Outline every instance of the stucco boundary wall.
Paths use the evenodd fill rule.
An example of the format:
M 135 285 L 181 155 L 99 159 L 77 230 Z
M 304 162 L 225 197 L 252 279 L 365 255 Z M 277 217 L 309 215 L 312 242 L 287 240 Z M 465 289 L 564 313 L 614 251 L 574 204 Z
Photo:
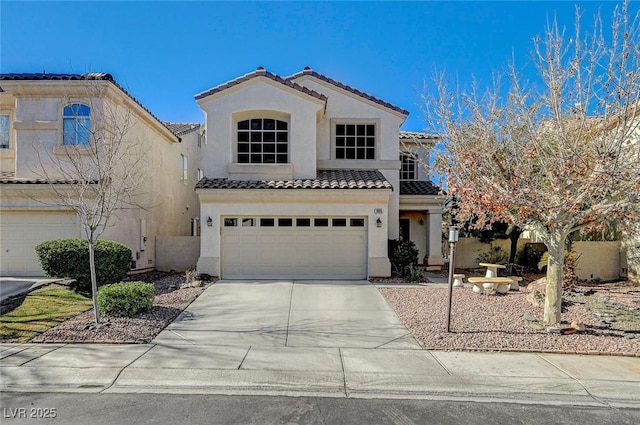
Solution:
M 627 247 L 623 247 L 619 241 L 605 242 L 577 241 L 572 243 L 572 248 L 578 256 L 576 268 L 576 273 L 580 279 L 588 280 L 597 279 L 605 281 L 615 280 L 621 278 L 627 278 L 632 281 L 638 282 L 638 272 L 632 262 L 627 263 L 627 252 L 632 250 Z M 493 246 L 499 246 L 508 252 L 510 248 L 510 241 L 506 239 L 499 239 L 489 243 L 483 243 L 477 238 L 460 238 L 456 247 L 456 268 L 478 268 L 477 258 L 481 253 L 487 251 Z M 531 240 L 527 239 L 519 239 L 517 245 L 519 251 Z
M 200 237 L 196 236 L 161 236 L 156 238 L 156 269 L 160 271 L 176 271 L 180 272 L 196 268 L 196 264 L 200 256 Z

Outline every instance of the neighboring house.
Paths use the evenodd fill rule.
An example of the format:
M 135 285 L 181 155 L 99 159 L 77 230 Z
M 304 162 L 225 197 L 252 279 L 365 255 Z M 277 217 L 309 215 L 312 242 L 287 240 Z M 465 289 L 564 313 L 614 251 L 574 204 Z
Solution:
M 438 267 L 443 264 L 441 249 L 441 202 L 436 198 L 437 190 L 419 170 L 418 164 L 399 157 L 401 143 L 429 136 L 398 131 L 409 113 L 405 110 L 322 75 L 308 68 L 289 77 L 282 77 L 260 69 L 196 95 L 197 102 L 205 113 L 208 144 L 202 150 L 203 179 L 197 183 L 202 225 L 200 258 L 197 265 L 199 272 L 227 278 L 332 278 L 358 279 L 391 275 L 387 248 L 389 239 L 408 238 L 415 241 L 427 266 Z
M 109 74 L 94 73 L 90 74 L 0 74 L 0 275 L 43 275 L 33 249 L 36 244 L 45 240 L 83 236 L 76 213 L 56 205 L 50 183 L 55 180 L 54 169 L 48 169 L 47 158 L 66 155 L 67 145 L 81 146 L 92 142 L 82 127 L 95 125 L 101 111 L 111 104 L 129 110 L 132 126 L 127 135 L 128 143 L 134 143 L 145 152 L 147 161 L 151 166 L 144 170 L 146 177 L 140 192 L 149 208 L 136 208 L 117 212 L 101 238 L 123 242 L 133 251 L 133 267 L 137 269 L 153 268 L 155 264 L 155 241 L 157 237 L 167 235 L 188 235 L 192 233 L 193 221 L 199 214 L 198 200 L 193 189 L 198 178 L 201 138 L 200 125 L 165 125 L 126 91 Z M 61 187 L 69 182 L 56 181 Z M 98 99 L 88 99 L 98 92 Z

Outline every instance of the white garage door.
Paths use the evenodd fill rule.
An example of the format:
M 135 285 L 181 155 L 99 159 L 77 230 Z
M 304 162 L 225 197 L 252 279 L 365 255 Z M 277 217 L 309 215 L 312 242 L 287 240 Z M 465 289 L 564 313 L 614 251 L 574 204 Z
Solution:
M 366 219 L 361 217 L 237 217 L 223 217 L 221 252 L 222 276 L 226 278 L 269 278 L 364 279 L 367 275 L 367 234 Z
M 71 238 L 80 236 L 75 213 L 37 213 L 29 212 L 24 214 L 18 213 L 0 213 L 0 275 L 5 276 L 41 276 L 45 275 L 40 266 L 34 248 L 38 243 L 52 239 Z

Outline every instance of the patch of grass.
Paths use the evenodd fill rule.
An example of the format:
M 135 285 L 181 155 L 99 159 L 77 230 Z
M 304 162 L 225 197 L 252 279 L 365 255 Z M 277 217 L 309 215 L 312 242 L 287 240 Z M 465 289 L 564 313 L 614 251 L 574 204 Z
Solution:
M 82 313 L 92 308 L 92 303 L 91 299 L 78 294 L 64 286 L 54 284 L 36 290 L 27 295 L 22 304 L 10 312 L 0 316 L 0 341 L 21 343 L 29 341 L 38 335 L 70 318 Z

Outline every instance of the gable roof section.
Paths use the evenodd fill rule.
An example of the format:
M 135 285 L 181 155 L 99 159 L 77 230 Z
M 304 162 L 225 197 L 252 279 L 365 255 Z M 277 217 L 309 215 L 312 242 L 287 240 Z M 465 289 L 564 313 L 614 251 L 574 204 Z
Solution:
M 305 67 L 303 70 L 288 77 L 287 80 L 291 81 L 304 76 L 310 76 L 346 91 L 373 102 L 379 105 L 392 110 L 406 116 L 409 116 L 409 111 L 382 100 L 378 98 L 354 88 L 331 78 L 317 72 L 313 70 L 309 67 Z
M 430 181 L 400 181 L 400 195 L 436 195 L 440 194 L 440 189 L 434 184 Z
M 0 80 L 11 81 L 107 81 L 111 83 L 139 106 L 157 122 L 162 126 L 166 127 L 165 123 L 156 116 L 137 99 L 117 82 L 111 74 L 99 72 L 93 72 L 82 74 L 58 73 L 12 73 L 0 74 Z
M 404 140 L 423 140 L 438 139 L 438 136 L 436 135 L 420 132 L 404 131 L 400 131 L 399 134 L 399 139 Z
M 259 180 L 248 181 L 230 180 L 225 178 L 217 179 L 212 179 L 204 178 L 197 183 L 196 189 L 393 189 L 391 183 L 387 181 L 383 174 L 377 170 L 319 170 L 316 179 L 294 180 Z
M 201 124 L 197 123 L 178 123 L 164 122 L 165 126 L 176 136 L 182 136 L 196 130 L 200 129 Z
M 258 77 L 264 77 L 305 94 L 315 98 L 326 102 L 327 98 L 326 96 L 313 90 L 307 88 L 287 79 L 281 77 L 264 69 L 263 67 L 259 67 L 254 71 L 249 73 L 235 79 L 222 84 L 195 95 L 195 99 L 199 100 L 211 95 L 218 93 L 235 86 Z

